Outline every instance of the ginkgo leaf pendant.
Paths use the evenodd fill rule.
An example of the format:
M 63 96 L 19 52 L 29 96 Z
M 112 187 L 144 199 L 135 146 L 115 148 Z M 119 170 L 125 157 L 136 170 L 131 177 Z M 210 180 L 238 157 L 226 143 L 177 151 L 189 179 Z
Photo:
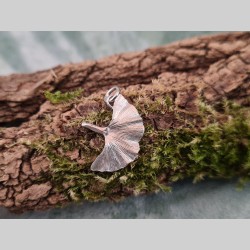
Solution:
M 139 142 L 142 137 L 144 133 L 144 128 L 143 121 L 136 108 L 125 99 L 119 92 L 119 87 L 113 87 L 105 94 L 104 100 L 107 104 L 107 105 L 113 109 L 112 119 L 109 125 L 104 128 L 83 122 L 82 126 L 104 135 L 105 139 L 105 145 L 102 152 L 94 161 L 91 166 L 91 170 L 105 172 L 103 171 L 111 172 L 116 171 L 125 167 L 131 162 L 137 158 L 140 149 Z

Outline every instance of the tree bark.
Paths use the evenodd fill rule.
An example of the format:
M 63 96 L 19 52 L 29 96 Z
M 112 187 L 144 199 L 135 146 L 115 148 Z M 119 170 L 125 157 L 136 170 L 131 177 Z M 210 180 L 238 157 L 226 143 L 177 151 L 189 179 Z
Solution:
M 0 77 L 0 122 L 2 127 L 0 131 L 0 205 L 7 207 L 12 211 L 23 211 L 32 209 L 45 209 L 69 202 L 68 197 L 56 188 L 54 184 L 50 179 L 46 180 L 46 173 L 51 172 L 51 161 L 42 153 L 38 154 L 29 146 L 34 142 L 55 136 L 66 138 L 70 135 L 78 136 L 82 134 L 87 135 L 92 132 L 79 128 L 67 126 L 71 120 L 88 116 L 90 113 L 104 108 L 102 99 L 106 89 L 115 85 L 119 86 L 131 103 L 135 103 L 135 95 L 145 95 L 152 100 L 170 95 L 174 103 L 183 113 L 187 112 L 195 114 L 197 110 L 197 101 L 200 94 L 209 103 L 214 103 L 225 98 L 232 100 L 244 106 L 249 106 L 250 84 L 250 32 L 239 32 L 193 38 L 161 47 L 151 48 L 141 52 L 125 53 L 105 58 L 100 60 L 60 66 L 47 70 L 30 74 L 16 74 Z M 67 92 L 78 88 L 84 88 L 83 96 L 80 101 L 72 102 L 68 105 L 63 104 L 53 105 L 44 98 L 44 90 Z M 143 117 L 145 124 L 151 124 L 156 130 L 169 128 L 171 122 L 171 128 L 183 126 L 168 115 L 150 114 Z M 79 151 L 74 154 L 68 156 L 76 161 L 80 160 Z M 95 147 L 101 147 L 96 141 L 92 141 Z M 43 182 L 39 181 L 42 174 Z

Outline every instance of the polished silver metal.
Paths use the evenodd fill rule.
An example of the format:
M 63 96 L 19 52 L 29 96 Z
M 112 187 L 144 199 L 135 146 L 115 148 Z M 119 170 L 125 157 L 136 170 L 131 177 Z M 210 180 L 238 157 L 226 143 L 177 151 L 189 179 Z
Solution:
M 137 158 L 140 149 L 139 142 L 142 137 L 144 133 L 144 128 L 143 121 L 136 108 L 125 99 L 119 92 L 119 87 L 113 87 L 105 94 L 104 100 L 109 107 L 113 109 L 112 119 L 109 125 L 105 128 L 99 127 L 95 125 L 83 122 L 82 126 L 96 132 L 104 135 L 105 139 L 105 145 L 102 152 L 94 161 L 91 166 L 91 170 L 95 171 L 106 172 L 104 171 L 111 172 L 116 171 L 125 167 L 131 162 Z

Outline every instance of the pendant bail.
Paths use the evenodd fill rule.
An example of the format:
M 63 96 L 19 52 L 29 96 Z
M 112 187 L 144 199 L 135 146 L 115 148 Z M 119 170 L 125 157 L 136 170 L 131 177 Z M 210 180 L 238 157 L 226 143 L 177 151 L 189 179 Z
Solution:
M 109 103 L 115 102 L 114 101 L 118 96 L 120 93 L 119 87 L 115 86 L 113 87 L 109 90 L 107 92 L 104 97 L 104 100 L 109 107 L 112 108 L 114 107 Z

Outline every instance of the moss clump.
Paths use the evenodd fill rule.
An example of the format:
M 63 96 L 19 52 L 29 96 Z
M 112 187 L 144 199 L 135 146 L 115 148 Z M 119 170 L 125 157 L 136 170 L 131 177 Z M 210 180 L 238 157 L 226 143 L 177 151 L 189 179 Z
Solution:
M 53 93 L 52 93 L 49 91 L 45 91 L 44 94 L 47 99 L 53 104 L 56 104 L 68 102 L 78 97 L 82 94 L 83 90 L 84 89 L 77 89 L 77 90 L 69 92 L 63 93 L 61 91 L 57 91 Z
M 52 162 L 51 172 L 41 177 L 40 181 L 44 181 L 43 178 L 51 180 L 60 192 L 65 193 L 71 200 L 90 200 L 95 201 L 108 198 L 114 200 L 118 200 L 131 194 L 138 194 L 160 190 L 171 191 L 171 183 L 190 177 L 196 182 L 206 178 L 228 178 L 239 177 L 241 185 L 250 179 L 250 133 L 249 110 L 234 104 L 225 100 L 213 107 L 202 102 L 198 105 L 200 110 L 189 117 L 178 110 L 174 105 L 170 97 L 154 101 L 138 99 L 135 103 L 144 119 L 146 128 L 145 133 L 140 143 L 141 147 L 138 159 L 122 170 L 112 173 L 106 173 L 92 172 L 89 167 L 103 148 L 104 138 L 91 132 L 64 137 L 57 137 L 53 140 L 44 140 L 31 144 L 39 153 L 45 154 Z M 158 130 L 151 125 L 146 118 L 156 113 L 171 115 L 178 126 L 163 130 Z M 98 111 L 90 112 L 83 120 L 100 125 L 108 124 L 112 112 L 102 109 Z M 99 141 L 99 146 L 91 146 L 91 141 Z M 77 150 L 77 157 L 72 160 L 71 155 Z M 148 103 L 145 108 L 142 103 Z
M 195 182 L 201 180 L 205 177 L 214 178 L 226 178 L 241 177 L 245 178 L 249 176 L 250 172 L 249 163 L 250 165 L 250 129 L 249 122 L 239 118 L 240 117 L 236 117 L 231 120 L 223 124 L 215 123 L 203 128 L 199 131 L 196 131 L 188 129 L 178 129 L 174 131 L 165 131 L 158 134 L 157 141 L 153 146 L 153 154 L 150 162 L 157 168 L 166 166 L 166 171 L 169 171 L 170 180 L 174 181 L 188 177 L 192 177 Z

